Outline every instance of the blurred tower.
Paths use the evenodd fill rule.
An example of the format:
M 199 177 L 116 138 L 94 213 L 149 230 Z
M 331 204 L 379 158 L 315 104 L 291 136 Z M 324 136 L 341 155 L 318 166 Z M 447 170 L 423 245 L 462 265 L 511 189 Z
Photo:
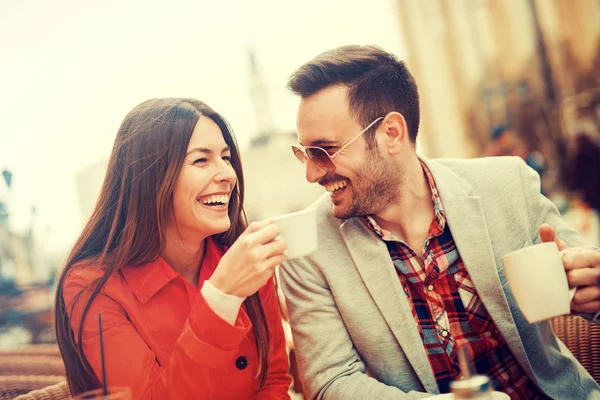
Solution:
M 105 177 L 108 164 L 108 159 L 104 159 L 87 166 L 78 173 L 75 178 L 76 187 L 80 206 L 80 214 L 82 223 L 85 223 L 89 218 L 95 206 Z
M 256 125 L 256 136 L 268 135 L 275 132 L 273 120 L 271 112 L 268 87 L 257 64 L 255 51 L 252 47 L 248 52 L 250 76 L 250 88 L 249 92 L 253 103 Z
M 249 221 L 272 217 L 277 215 L 302 209 L 311 204 L 324 191 L 317 185 L 308 183 L 304 176 L 304 168 L 295 158 L 289 146 L 298 142 L 295 132 L 283 132 L 277 129 L 273 121 L 270 105 L 269 89 L 255 52 L 252 48 L 248 53 L 249 57 L 250 93 L 254 106 L 256 125 L 256 130 L 248 148 L 242 150 L 242 157 L 246 187 L 245 207 Z

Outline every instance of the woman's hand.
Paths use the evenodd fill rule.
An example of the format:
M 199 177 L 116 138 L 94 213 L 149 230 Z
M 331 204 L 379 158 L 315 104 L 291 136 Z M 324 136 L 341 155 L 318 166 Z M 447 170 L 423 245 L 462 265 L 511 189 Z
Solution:
M 214 287 L 228 294 L 240 297 L 247 297 L 258 291 L 271 277 L 276 266 L 280 264 L 286 259 L 285 252 L 287 245 L 282 239 L 275 240 L 280 234 L 279 228 L 270 220 L 251 223 L 248 227 L 223 256 L 215 271 L 209 280 Z

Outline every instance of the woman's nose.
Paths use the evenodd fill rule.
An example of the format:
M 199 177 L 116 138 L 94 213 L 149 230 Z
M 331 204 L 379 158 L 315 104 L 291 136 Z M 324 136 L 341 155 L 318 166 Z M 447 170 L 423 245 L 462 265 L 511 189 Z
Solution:
M 214 179 L 220 182 L 225 181 L 233 183 L 237 180 L 237 175 L 235 170 L 232 165 L 227 162 L 223 161 L 219 164 L 217 173 Z

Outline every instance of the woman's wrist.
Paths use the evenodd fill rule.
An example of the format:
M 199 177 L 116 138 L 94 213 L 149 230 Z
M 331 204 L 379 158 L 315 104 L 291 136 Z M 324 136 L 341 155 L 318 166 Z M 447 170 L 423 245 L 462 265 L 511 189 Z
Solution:
M 204 282 L 201 291 L 201 293 L 210 307 L 217 315 L 230 324 L 234 326 L 238 315 L 241 305 L 245 299 L 244 297 L 240 297 L 226 293 L 212 283 L 210 280 Z
M 211 278 L 207 280 L 212 286 L 214 288 L 225 294 L 229 295 L 233 295 L 232 291 L 233 289 L 229 287 L 226 280 L 222 280 L 217 277 L 213 274 Z

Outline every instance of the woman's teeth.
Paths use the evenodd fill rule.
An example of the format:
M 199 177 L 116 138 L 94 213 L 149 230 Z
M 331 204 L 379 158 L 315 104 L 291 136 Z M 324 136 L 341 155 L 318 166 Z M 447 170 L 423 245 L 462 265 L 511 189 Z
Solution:
M 202 199 L 202 203 L 205 205 L 212 206 L 216 206 L 223 205 L 227 203 L 229 198 L 225 195 L 213 195 Z
M 327 191 L 331 193 L 340 190 L 344 188 L 348 185 L 348 181 L 338 181 L 325 185 L 326 192 Z

